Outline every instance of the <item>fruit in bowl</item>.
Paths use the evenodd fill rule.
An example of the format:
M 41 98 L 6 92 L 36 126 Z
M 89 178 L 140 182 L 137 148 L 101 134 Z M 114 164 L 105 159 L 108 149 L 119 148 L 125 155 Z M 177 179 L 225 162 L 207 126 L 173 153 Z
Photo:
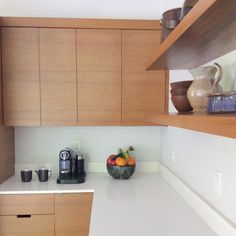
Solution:
M 134 151 L 134 149 L 131 145 L 126 151 L 124 151 L 120 148 L 119 147 L 118 154 L 114 154 L 110 155 L 107 159 L 107 165 L 106 163 L 108 173 L 114 178 L 117 179 L 128 179 L 132 176 L 135 171 L 136 163 L 136 161 L 134 157 L 130 155 L 130 152 Z

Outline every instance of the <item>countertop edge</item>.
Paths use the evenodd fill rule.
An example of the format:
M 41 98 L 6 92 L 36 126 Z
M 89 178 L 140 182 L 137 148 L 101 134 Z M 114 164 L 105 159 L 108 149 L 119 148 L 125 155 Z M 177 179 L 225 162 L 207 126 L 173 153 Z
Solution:
M 92 189 L 85 189 L 81 190 L 47 190 L 39 191 L 41 190 L 33 191 L 19 191 L 21 190 L 17 191 L 18 190 L 14 191 L 0 191 L 0 195 L 8 194 L 8 195 L 25 194 L 44 194 L 55 193 L 55 194 L 59 193 L 63 194 L 64 193 L 92 193 L 96 192 Z

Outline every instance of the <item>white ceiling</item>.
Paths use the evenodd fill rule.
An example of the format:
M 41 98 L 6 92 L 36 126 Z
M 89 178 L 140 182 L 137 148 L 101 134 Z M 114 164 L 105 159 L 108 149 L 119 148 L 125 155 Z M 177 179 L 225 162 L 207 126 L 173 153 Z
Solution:
M 0 0 L 0 16 L 23 16 L 56 17 L 67 17 L 90 18 L 111 18 L 134 19 L 160 19 L 163 12 L 168 9 L 177 7 L 182 6 L 183 0 Z

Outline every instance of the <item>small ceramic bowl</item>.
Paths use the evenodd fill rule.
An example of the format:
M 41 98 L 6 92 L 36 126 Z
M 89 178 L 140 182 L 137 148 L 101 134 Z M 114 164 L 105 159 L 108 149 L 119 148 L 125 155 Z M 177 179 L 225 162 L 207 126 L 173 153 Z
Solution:
M 193 110 L 193 108 L 191 106 L 187 97 L 187 95 L 178 95 L 180 96 L 175 96 L 171 97 L 172 102 L 174 106 L 178 112 L 188 112 Z
M 186 95 L 187 93 L 188 88 L 183 87 L 181 88 L 171 89 L 170 92 L 172 96 Z
M 186 81 L 182 81 L 170 83 L 171 89 L 183 88 L 187 88 L 188 89 L 192 83 L 193 81 L 194 80 L 190 80 Z
M 128 179 L 134 174 L 135 170 L 135 165 L 133 166 L 114 166 L 107 164 L 107 170 L 110 176 L 111 176 L 116 179 Z

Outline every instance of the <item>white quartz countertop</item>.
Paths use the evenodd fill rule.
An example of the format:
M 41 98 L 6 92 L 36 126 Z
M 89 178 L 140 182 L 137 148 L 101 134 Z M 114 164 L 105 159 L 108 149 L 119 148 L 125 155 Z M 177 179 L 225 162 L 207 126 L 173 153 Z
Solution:
M 88 174 L 85 184 L 65 185 L 56 184 L 56 177 L 52 177 L 48 182 L 41 183 L 35 178 L 31 183 L 22 183 L 19 176 L 14 176 L 0 185 L 0 194 L 14 194 L 21 193 L 25 194 L 36 193 L 87 192 L 94 192 L 94 196 L 91 219 L 90 232 L 90 236 L 141 236 L 145 235 L 150 236 L 213 236 L 215 235 L 209 228 L 195 213 L 173 189 L 162 179 L 158 173 L 150 173 L 146 174 L 136 173 L 128 180 L 117 180 L 113 179 L 107 174 Z
M 86 182 L 81 184 L 57 184 L 56 181 L 57 177 L 58 176 L 54 175 L 46 182 L 39 182 L 37 176 L 33 176 L 33 178 L 31 182 L 23 182 L 21 181 L 21 177 L 18 175 L 14 175 L 14 176 L 10 178 L 2 184 L 0 186 L 0 194 L 31 194 L 38 193 L 36 194 L 53 193 L 69 193 L 90 192 L 94 192 L 94 188 L 95 184 L 94 179 L 91 175 L 87 175 L 86 180 Z

